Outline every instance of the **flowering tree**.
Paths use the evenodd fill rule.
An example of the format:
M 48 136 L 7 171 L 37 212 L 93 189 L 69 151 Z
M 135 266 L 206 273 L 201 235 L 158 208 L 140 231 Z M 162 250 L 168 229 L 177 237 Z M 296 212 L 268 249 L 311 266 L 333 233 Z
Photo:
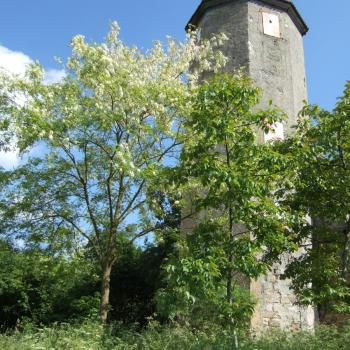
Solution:
M 152 200 L 152 192 L 164 175 L 164 169 L 175 164 L 182 141 L 182 125 L 191 108 L 191 95 L 198 84 L 198 77 L 206 70 L 215 70 L 225 63 L 224 56 L 215 49 L 225 37 L 215 37 L 199 46 L 195 34 L 189 34 L 184 43 L 178 43 L 170 38 L 165 48 L 158 41 L 146 55 L 136 48 L 131 48 L 122 43 L 118 37 L 119 27 L 113 23 L 106 42 L 101 44 L 87 44 L 82 36 L 76 36 L 72 42 L 72 54 L 66 67 L 66 76 L 60 83 L 46 85 L 43 80 L 43 68 L 38 64 L 30 65 L 25 77 L 1 75 L 0 86 L 3 109 L 0 126 L 7 131 L 7 135 L 15 135 L 16 145 L 22 154 L 26 153 L 27 161 L 12 172 L 3 172 L 0 199 L 0 233 L 8 235 L 15 239 L 45 243 L 53 247 L 64 242 L 76 247 L 88 245 L 97 257 L 101 268 L 101 294 L 100 315 L 102 322 L 106 322 L 108 314 L 111 269 L 118 258 L 118 248 L 125 241 L 132 242 L 162 227 L 153 212 L 157 209 L 156 201 Z

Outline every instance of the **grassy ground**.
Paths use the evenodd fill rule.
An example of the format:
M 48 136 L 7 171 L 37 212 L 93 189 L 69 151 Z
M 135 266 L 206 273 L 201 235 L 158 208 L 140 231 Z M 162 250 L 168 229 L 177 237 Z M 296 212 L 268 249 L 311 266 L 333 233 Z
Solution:
M 148 350 L 233 350 L 239 349 L 247 350 L 350 350 L 350 328 L 340 331 L 330 328 L 321 328 L 317 330 L 315 335 L 306 333 L 290 334 L 279 333 L 269 335 L 257 340 L 251 340 L 243 336 L 234 337 L 232 332 L 221 330 L 209 330 L 195 333 L 183 328 L 167 328 L 151 327 L 142 333 L 138 333 L 130 330 L 123 330 L 118 326 L 103 328 L 95 322 L 88 322 L 78 325 L 58 325 L 47 328 L 28 328 L 24 331 L 0 336 L 0 349 L 7 350 L 97 350 L 125 350 L 137 349 Z

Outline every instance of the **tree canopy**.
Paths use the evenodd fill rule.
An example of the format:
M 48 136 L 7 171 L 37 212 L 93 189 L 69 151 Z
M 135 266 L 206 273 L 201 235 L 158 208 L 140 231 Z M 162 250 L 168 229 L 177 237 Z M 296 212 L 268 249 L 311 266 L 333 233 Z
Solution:
M 157 202 L 152 195 L 161 179 L 164 169 L 171 166 L 178 156 L 182 139 L 181 128 L 190 108 L 192 90 L 198 86 L 200 73 L 208 69 L 218 70 L 226 60 L 216 48 L 225 37 L 217 36 L 199 46 L 196 33 L 189 33 L 186 42 L 178 43 L 170 38 L 165 48 L 159 41 L 146 53 L 127 46 L 118 38 L 119 26 L 113 22 L 105 44 L 86 43 L 83 36 L 76 36 L 72 41 L 72 54 L 66 66 L 66 77 L 56 84 L 45 84 L 43 68 L 37 63 L 29 66 L 25 77 L 1 74 L 1 91 L 3 110 L 1 124 L 4 134 L 14 135 L 17 147 L 21 154 L 26 154 L 28 159 L 12 172 L 4 172 L 0 202 L 1 221 L 0 232 L 14 239 L 62 247 L 66 244 L 77 250 L 87 244 L 92 248 L 101 266 L 102 274 L 101 318 L 105 322 L 107 318 L 109 294 L 109 281 L 112 266 L 118 258 L 120 245 L 126 241 L 132 242 L 160 228 Z

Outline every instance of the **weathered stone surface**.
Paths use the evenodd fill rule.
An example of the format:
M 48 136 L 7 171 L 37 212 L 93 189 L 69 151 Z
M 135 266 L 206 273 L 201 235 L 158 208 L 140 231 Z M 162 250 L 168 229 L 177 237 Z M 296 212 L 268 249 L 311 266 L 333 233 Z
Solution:
M 301 34 L 292 21 L 288 14 L 273 7 L 264 6 L 258 1 L 248 1 L 248 27 L 249 59 L 249 73 L 259 87 L 263 88 L 264 94 L 262 105 L 267 106 L 269 100 L 288 114 L 288 120 L 285 127 L 287 133 L 291 131 L 291 126 L 294 125 L 299 112 L 303 106 L 303 101 L 307 100 L 306 78 L 304 56 L 303 39 Z M 261 16 L 263 12 L 273 13 L 278 16 L 280 21 L 281 38 L 277 38 L 263 34 L 262 21 Z

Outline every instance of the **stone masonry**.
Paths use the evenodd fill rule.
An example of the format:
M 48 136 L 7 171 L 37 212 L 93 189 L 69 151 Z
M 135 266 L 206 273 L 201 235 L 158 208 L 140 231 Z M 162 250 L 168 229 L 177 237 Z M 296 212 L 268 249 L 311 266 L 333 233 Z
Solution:
M 203 38 L 207 38 L 216 33 L 225 33 L 230 37 L 221 50 L 230 60 L 223 71 L 231 72 L 238 68 L 244 67 L 253 80 L 255 84 L 263 89 L 261 107 L 267 106 L 270 100 L 278 107 L 288 114 L 288 119 L 283 125 L 276 125 L 276 135 L 259 135 L 260 142 L 264 142 L 274 137 L 283 137 L 285 133 L 290 133 L 307 95 L 303 42 L 303 37 L 309 29 L 290 0 L 203 0 L 188 25 L 199 29 Z M 313 329 L 315 317 L 313 308 L 302 308 L 295 305 L 295 296 L 290 288 L 290 281 L 280 279 L 288 262 L 291 257 L 285 254 L 266 276 L 250 281 L 250 290 L 258 302 L 255 313 L 251 321 L 253 330 L 258 331 L 275 327 L 284 329 L 299 330 Z

